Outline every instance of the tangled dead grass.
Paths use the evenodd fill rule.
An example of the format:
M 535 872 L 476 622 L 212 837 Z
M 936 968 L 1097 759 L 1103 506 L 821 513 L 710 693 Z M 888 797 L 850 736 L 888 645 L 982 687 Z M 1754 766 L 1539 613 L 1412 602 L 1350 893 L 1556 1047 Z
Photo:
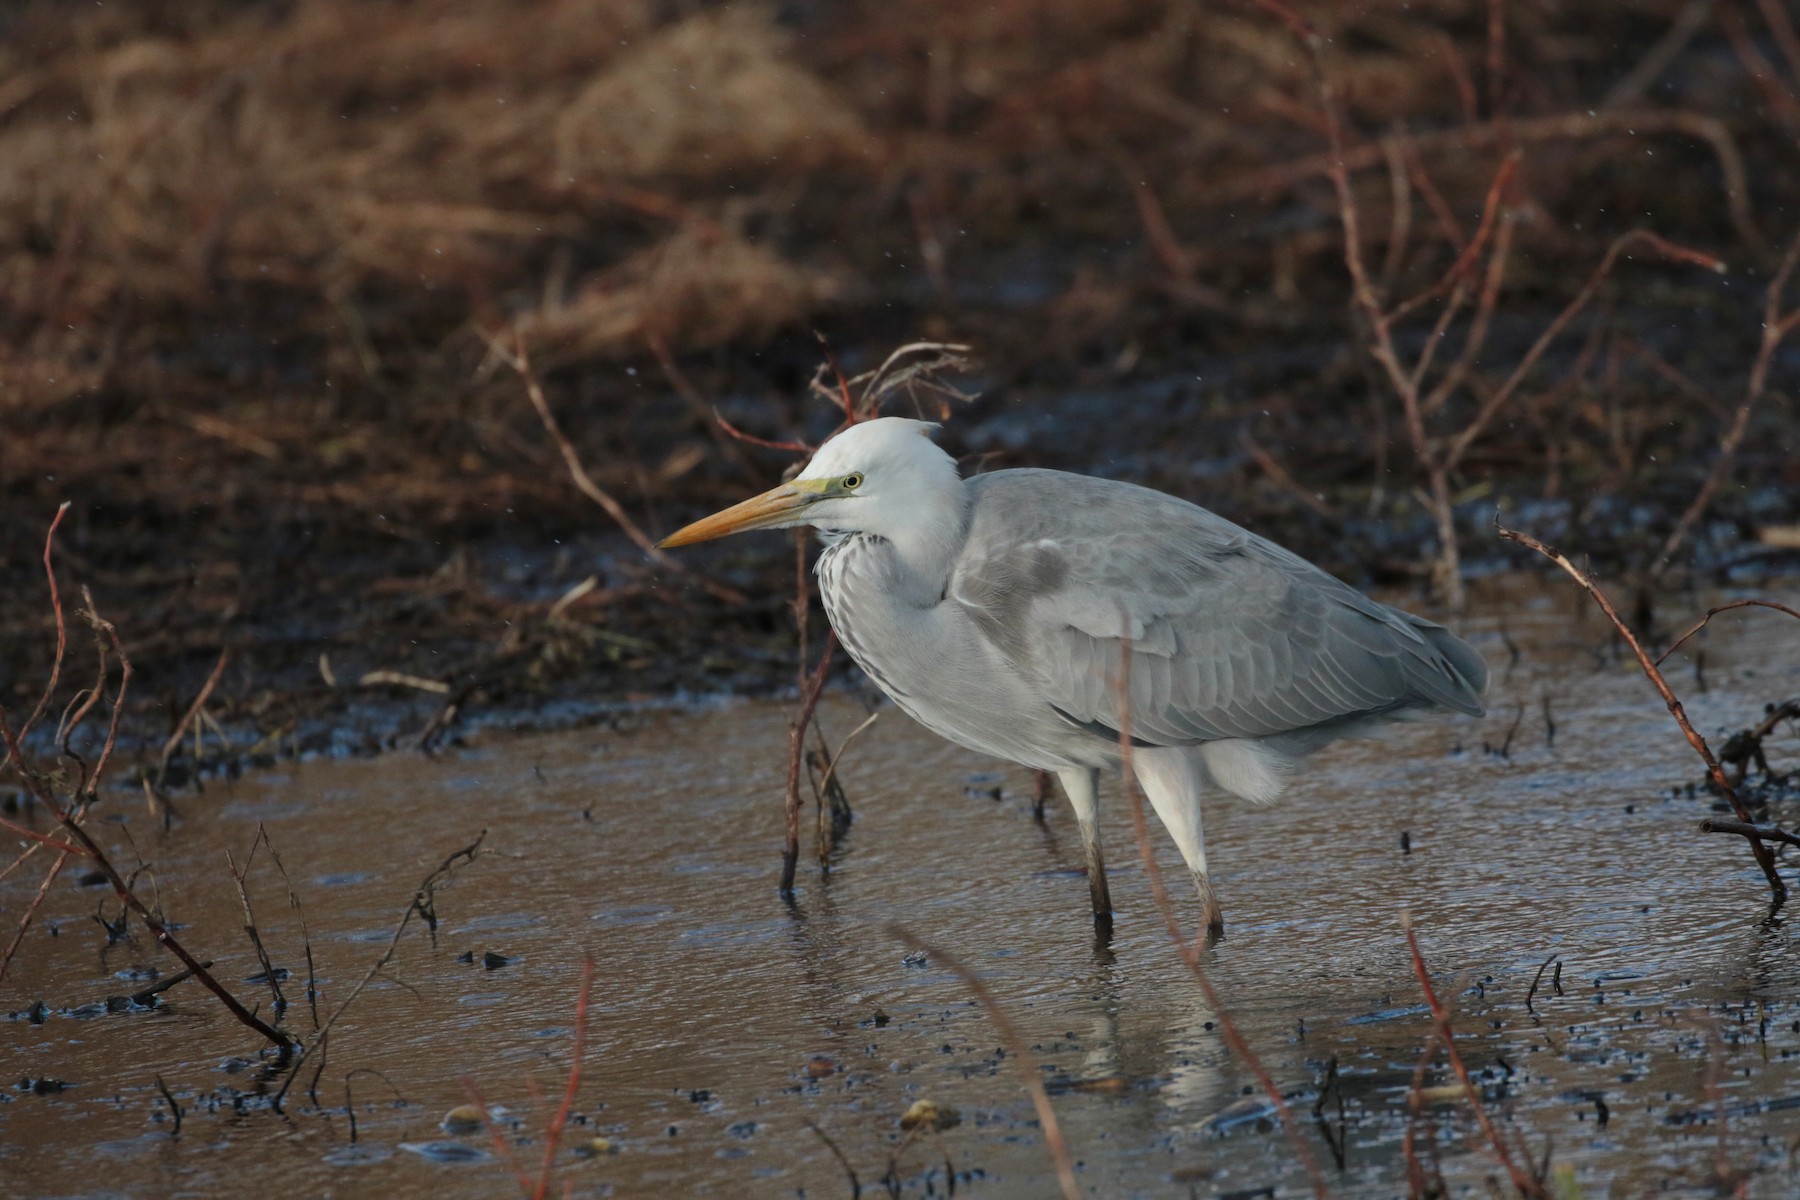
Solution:
M 1313 275 L 1338 261 L 1308 66 L 1280 24 L 1259 11 L 1142 0 L 1016 0 L 993 6 L 914 0 L 896 11 L 845 10 L 787 27 L 770 6 L 728 5 L 670 14 L 648 0 L 521 0 L 477 7 L 436 0 L 312 0 L 251 8 L 194 0 L 161 6 L 30 6 L 8 17 L 0 68 L 0 290 L 0 407 L 19 416 L 103 389 L 142 396 L 174 371 L 214 379 L 250 350 L 366 365 L 392 345 L 474 347 L 466 327 L 534 326 L 571 356 L 637 354 L 648 331 L 681 349 L 760 340 L 846 299 L 892 305 L 912 262 L 939 285 L 1021 245 L 1052 245 L 1091 269 L 1046 311 L 1101 314 L 1078 331 L 1091 339 L 1137 320 L 1129 289 L 1236 314 L 1308 307 Z M 1385 1 L 1313 11 L 1351 120 L 1374 138 L 1352 148 L 1359 196 L 1386 211 L 1395 161 L 1410 157 L 1444 245 L 1394 257 L 1389 274 L 1426 275 L 1454 250 L 1496 160 L 1521 139 L 1538 143 L 1525 178 L 1542 266 L 1653 200 L 1669 237 L 1756 241 L 1755 208 L 1796 186 L 1791 129 L 1795 77 L 1778 5 L 1708 24 L 1675 0 L 1632 0 L 1591 21 L 1559 7 Z M 1151 250 L 1139 264 L 1101 269 L 1129 293 L 1095 303 L 1091 268 L 1135 240 Z M 1692 186 L 1670 196 L 1665 172 L 1692 167 Z M 1395 220 L 1370 220 L 1371 241 L 1391 241 Z
M 1244 445 L 1247 466 L 1220 482 L 1249 508 L 1332 532 L 1298 545 L 1340 544 L 1360 513 L 1403 530 L 1429 472 L 1353 319 L 1334 152 L 1313 62 L 1267 0 L 1200 6 L 1184 0 L 909 0 L 898 6 L 661 5 L 650 0 L 305 0 L 250 6 L 208 0 L 83 7 L 41 0 L 0 11 L 0 547 L 30 544 L 43 515 L 72 494 L 105 519 L 71 528 L 71 545 L 137 580 L 164 580 L 204 528 L 211 547 L 188 578 L 197 628 L 295 594 L 284 538 L 346 546 L 407 544 L 423 565 L 452 526 L 490 532 L 496 513 L 580 512 L 494 347 L 522 339 L 599 485 L 633 507 L 718 500 L 759 467 L 724 445 L 707 400 L 730 392 L 733 421 L 774 440 L 808 436 L 802 395 L 819 325 L 847 357 L 914 339 L 974 341 L 998 388 L 1189 380 L 1178 427 L 1121 392 L 1114 423 L 1147 446 Z M 1599 7 L 1511 0 L 1307 4 L 1341 113 L 1343 169 L 1376 310 L 1405 306 L 1480 252 L 1490 183 L 1516 157 L 1499 209 L 1509 248 L 1481 322 L 1451 322 L 1425 385 L 1459 371 L 1425 434 L 1477 428 L 1442 478 L 1440 512 L 1507 478 L 1551 500 L 1620 493 L 1675 513 L 1690 499 L 1755 352 L 1756 302 L 1800 198 L 1800 38 L 1777 0 L 1627 0 Z M 1545 323 L 1619 237 L 1638 227 L 1729 265 L 1725 283 L 1627 255 L 1493 420 L 1479 419 Z M 1785 379 L 1773 375 L 1732 470 L 1793 495 L 1800 467 L 1760 430 L 1793 410 Z M 1423 306 L 1396 336 L 1395 354 L 1423 364 L 1440 308 Z M 1076 429 L 1033 461 L 1085 468 L 1090 440 Z M 232 600 L 207 590 L 233 577 L 267 590 Z M 30 573 L 0 549 L 0 594 Z M 1786 508 L 1742 523 L 1791 525 Z
M 447 335 L 472 316 L 519 312 L 554 331 L 592 322 L 573 341 L 584 354 L 634 347 L 649 326 L 700 345 L 757 335 L 816 310 L 833 292 L 819 277 L 735 230 L 619 226 L 616 182 L 810 171 L 867 153 L 856 112 L 824 81 L 792 62 L 790 40 L 761 7 L 706 11 L 658 30 L 650 4 L 551 0 L 474 8 L 433 2 L 346 5 L 336 0 L 310 0 L 275 10 L 189 5 L 179 29 L 140 15 L 89 15 L 46 7 L 25 18 L 0 64 L 0 245 L 0 280 L 12 317 L 0 402 L 15 413 L 41 410 L 129 371 L 129 359 L 165 347 L 198 321 L 301 328 L 348 341 Z M 551 245 L 582 260 L 562 267 L 576 300 L 550 295 L 538 306 L 504 294 L 542 272 Z

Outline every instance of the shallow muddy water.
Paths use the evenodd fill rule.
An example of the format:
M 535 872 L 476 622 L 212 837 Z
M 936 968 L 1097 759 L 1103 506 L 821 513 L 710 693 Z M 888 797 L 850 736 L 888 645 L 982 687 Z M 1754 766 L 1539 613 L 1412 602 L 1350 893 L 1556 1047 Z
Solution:
M 144 935 L 109 948 L 91 913 L 117 905 L 75 869 L 56 887 L 1 996 L 0 1193 L 9 1196 L 497 1196 L 515 1191 L 511 1170 L 485 1133 L 445 1133 L 439 1120 L 478 1091 L 533 1175 L 567 1074 L 583 956 L 596 960 L 585 1071 L 551 1195 L 849 1197 L 852 1187 L 823 1130 L 874 1196 L 889 1170 L 901 1195 L 1042 1197 L 1056 1182 L 1013 1056 L 958 977 L 885 931 L 898 923 L 977 970 L 1028 1044 L 1091 1196 L 1309 1195 L 1293 1148 L 1245 1096 L 1253 1087 L 1156 918 L 1123 803 L 1105 810 L 1118 923 L 1109 941 L 1092 931 L 1073 820 L 1059 798 L 1036 824 L 1029 775 L 946 745 L 890 708 L 846 753 L 842 773 L 857 819 L 823 879 L 811 855 L 810 813 L 796 905 L 775 896 L 788 705 L 724 701 L 697 712 L 642 715 L 617 729 L 481 739 L 431 759 L 404 755 L 270 771 L 178 799 L 182 821 L 162 833 L 125 792 L 112 797 L 184 938 L 245 998 L 270 1006 L 226 864 L 265 827 L 303 904 L 326 1015 L 375 962 L 422 876 L 486 828 L 483 853 L 436 892 L 437 936 L 415 921 L 394 958 L 339 1023 L 313 1099 L 309 1063 L 278 1114 L 269 1101 L 283 1083 L 251 1036 L 191 981 L 170 989 L 155 1008 L 107 1013 L 102 1002 L 173 962 Z M 1230 934 L 1207 957 L 1221 995 L 1282 1089 L 1336 1196 L 1403 1196 L 1409 1084 L 1430 1032 L 1398 919 L 1408 909 L 1491 1113 L 1590 1196 L 1711 1195 L 1718 1170 L 1749 1171 L 1749 1196 L 1800 1194 L 1800 956 L 1791 921 L 1767 920 L 1766 890 L 1741 840 L 1695 832 L 1710 802 L 1687 791 L 1699 767 L 1636 667 L 1608 656 L 1599 620 L 1559 582 L 1493 585 L 1468 631 L 1496 669 L 1489 717 L 1406 725 L 1382 741 L 1327 749 L 1275 810 L 1216 802 L 1207 829 Z M 1728 613 L 1704 638 L 1706 691 L 1685 658 L 1670 675 L 1709 736 L 1755 723 L 1765 702 L 1800 692 L 1800 639 L 1782 617 Z M 1417 1139 L 1459 1194 L 1482 1194 L 1499 1171 L 1434 1059 Z M 264 851 L 248 874 L 258 922 L 293 1003 L 284 1023 L 311 1038 L 300 927 Z M 920 1098 L 959 1109 L 960 1125 L 904 1144 L 898 1118 Z M 37 886 L 28 870 L 0 884 L 7 928 Z M 862 717 L 854 695 L 823 709 L 834 744 Z M 1800 740 L 1785 732 L 1769 743 L 1776 766 L 1800 766 Z M 158 1078 L 185 1112 L 177 1135 Z M 1338 1082 L 1311 1116 L 1334 1057 Z M 613 1152 L 576 1157 L 599 1136 Z

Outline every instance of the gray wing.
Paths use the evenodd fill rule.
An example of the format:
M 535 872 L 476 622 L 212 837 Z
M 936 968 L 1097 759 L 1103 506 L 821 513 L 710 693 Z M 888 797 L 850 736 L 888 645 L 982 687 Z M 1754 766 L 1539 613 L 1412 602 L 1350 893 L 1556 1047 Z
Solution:
M 1222 738 L 1267 736 L 1417 708 L 1446 708 L 1479 716 L 1487 672 L 1480 655 L 1441 626 L 1374 602 L 1304 560 L 1193 504 L 1134 485 L 1049 471 L 1018 470 L 973 477 L 970 535 L 945 598 L 961 605 L 982 632 L 1069 721 L 1099 733 L 1120 728 L 1117 685 L 1129 636 L 1130 727 L 1135 739 L 1155 745 L 1185 744 Z

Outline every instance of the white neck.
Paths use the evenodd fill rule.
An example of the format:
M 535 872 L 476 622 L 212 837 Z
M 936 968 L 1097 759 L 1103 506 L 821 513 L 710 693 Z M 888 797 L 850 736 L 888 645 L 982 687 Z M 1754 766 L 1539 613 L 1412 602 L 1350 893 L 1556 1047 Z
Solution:
M 871 531 L 889 542 L 897 569 L 891 585 L 898 597 L 921 607 L 931 607 L 941 600 L 966 540 L 969 521 L 969 503 L 962 482 L 952 475 L 948 486 L 914 498 L 916 502 L 883 523 L 885 528 Z

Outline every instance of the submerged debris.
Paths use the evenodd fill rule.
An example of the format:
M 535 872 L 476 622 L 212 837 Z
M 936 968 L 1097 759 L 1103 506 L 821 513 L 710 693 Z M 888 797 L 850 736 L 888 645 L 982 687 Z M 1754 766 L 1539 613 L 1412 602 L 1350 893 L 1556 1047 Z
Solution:
M 921 1099 L 914 1102 L 901 1117 L 899 1123 L 901 1129 L 909 1132 L 916 1130 L 941 1131 L 956 1127 L 961 1123 L 961 1114 L 955 1107 L 940 1104 L 929 1099 Z

